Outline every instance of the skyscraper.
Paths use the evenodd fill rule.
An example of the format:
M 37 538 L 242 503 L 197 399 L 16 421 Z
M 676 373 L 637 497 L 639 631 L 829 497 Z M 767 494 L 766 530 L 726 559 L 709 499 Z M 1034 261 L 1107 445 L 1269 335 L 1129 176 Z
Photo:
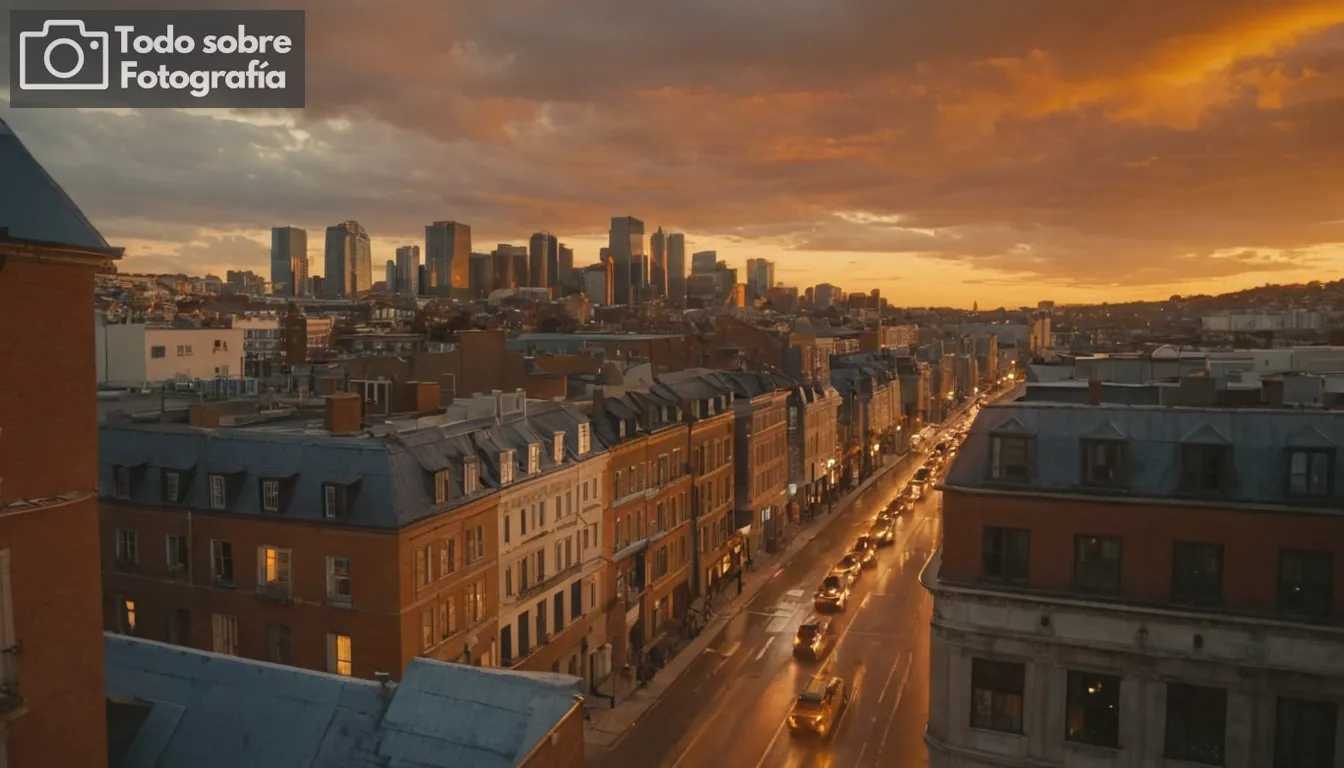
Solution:
M 419 277 L 421 262 L 421 250 L 419 245 L 409 245 L 396 248 L 396 264 L 397 270 L 396 285 L 392 288 L 396 293 L 404 295 L 416 295 L 420 292 Z
M 469 287 L 472 298 L 485 298 L 493 288 L 493 259 L 490 254 L 482 253 L 471 253 L 469 267 Z
M 636 218 L 628 217 L 612 217 L 609 235 L 609 249 L 614 271 L 612 283 L 613 304 L 628 305 L 634 302 L 634 289 L 639 285 L 642 266 L 645 258 L 644 247 L 644 223 Z
M 775 283 L 774 278 L 775 266 L 774 262 L 761 258 L 747 259 L 747 299 L 752 300 L 766 297 L 766 293 Z
M 528 250 L 529 260 L 529 280 L 528 285 L 534 287 L 552 287 L 558 284 L 559 276 L 558 241 L 555 235 L 544 232 L 537 232 L 530 238 Z
M 562 286 L 569 284 L 572 280 L 572 275 L 574 268 L 574 263 L 573 259 L 574 255 L 572 248 L 562 243 L 558 244 L 558 283 Z
M 395 260 L 387 260 L 385 264 L 384 279 L 385 290 L 390 293 L 396 293 L 397 277 L 397 265 Z
M 692 254 L 692 274 L 712 274 L 716 271 L 716 267 L 718 260 L 716 251 L 703 251 Z
M 272 227 L 271 262 L 271 273 L 272 293 L 287 296 L 299 296 L 305 294 L 308 277 L 307 234 L 305 229 L 290 226 Z
M 470 226 L 452 221 L 437 221 L 425 227 L 425 257 L 428 268 L 430 287 L 426 294 L 449 297 L 466 297 L 469 292 L 469 265 L 471 249 L 471 231 Z
M 654 295 L 661 298 L 667 296 L 668 281 L 667 276 L 666 247 L 667 238 L 660 226 L 650 238 L 649 247 L 649 283 L 653 289 Z
M 671 303 L 676 306 L 685 306 L 686 300 L 686 250 L 685 235 L 681 233 L 668 234 L 666 245 L 666 265 L 668 292 L 668 297 Z
M 366 231 L 357 221 L 349 220 L 328 227 L 326 231 L 325 248 L 324 292 L 327 297 L 340 297 L 357 296 L 370 290 L 373 285 L 370 240 Z

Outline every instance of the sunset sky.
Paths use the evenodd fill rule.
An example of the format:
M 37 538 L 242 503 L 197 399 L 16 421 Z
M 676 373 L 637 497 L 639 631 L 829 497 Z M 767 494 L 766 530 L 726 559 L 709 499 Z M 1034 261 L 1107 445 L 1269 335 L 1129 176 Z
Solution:
M 12 110 L 0 85 L 0 113 L 113 243 L 127 248 L 124 271 L 222 272 L 228 268 L 267 269 L 271 225 L 305 226 L 316 249 L 326 224 L 355 217 L 373 236 L 375 270 L 403 243 L 423 244 L 423 224 L 446 218 L 471 224 L 476 252 L 548 229 L 576 247 L 576 264 L 595 260 L 611 216 L 630 215 L 686 234 L 691 250 L 715 249 L 735 267 L 756 256 L 777 260 L 777 280 L 802 287 L 828 281 L 854 291 L 877 287 L 896 304 L 982 306 L 1125 300 L 1338 277 L 1344 272 L 1344 1 L 1320 0 L 493 0 L 436 2 L 311 0 L 308 10 L 308 109 L 287 114 Z M 294 1 L 245 7 L 305 7 Z M 86 0 L 70 7 L 119 7 Z M 16 4 L 50 9 L 52 0 Z

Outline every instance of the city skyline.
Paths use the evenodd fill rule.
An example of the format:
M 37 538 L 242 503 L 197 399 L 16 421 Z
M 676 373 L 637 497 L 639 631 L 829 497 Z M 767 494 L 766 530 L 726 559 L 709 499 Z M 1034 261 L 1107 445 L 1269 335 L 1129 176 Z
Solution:
M 446 216 L 471 225 L 480 242 L 524 242 L 533 231 L 549 230 L 575 247 L 577 264 L 592 263 L 610 217 L 622 215 L 694 234 L 696 250 L 717 250 L 737 268 L 750 258 L 773 259 L 781 282 L 802 286 L 824 282 L 837 267 L 902 304 L 1021 305 L 1045 296 L 1068 302 L 1122 301 L 1333 277 L 1344 270 L 1344 221 L 1328 190 L 1344 162 L 1333 141 L 1341 82 L 1335 60 L 1344 7 L 1327 2 L 1203 3 L 1180 14 L 1147 14 L 1136 4 L 1039 2 L 1037 12 L 1021 13 L 967 0 L 964 7 L 911 10 L 867 4 L 843 14 L 800 6 L 767 21 L 729 7 L 684 13 L 668 28 L 657 7 L 598 22 L 599 4 L 579 2 L 563 19 L 531 19 L 510 2 L 429 10 L 396 1 L 368 10 L 317 4 L 309 9 L 309 107 L 304 113 L 228 114 L 193 111 L 48 111 L 0 109 L 39 158 L 127 253 L 126 269 L 210 271 L 265 268 L 270 226 L 289 222 L 313 231 L 349 216 L 367 226 L 380 264 L 427 222 Z M 673 46 L 656 60 L 637 55 L 645 28 L 696 44 Z M 423 41 L 448 52 L 440 57 L 405 56 Z M 580 39 L 585 56 L 556 56 L 549 46 L 570 49 Z M 348 52 L 349 31 L 357 28 L 368 44 Z

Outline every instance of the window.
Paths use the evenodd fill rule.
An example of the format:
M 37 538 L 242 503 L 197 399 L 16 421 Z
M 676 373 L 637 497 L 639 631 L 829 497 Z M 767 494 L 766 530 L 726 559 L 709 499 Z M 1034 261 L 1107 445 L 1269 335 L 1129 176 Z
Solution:
M 1089 745 L 1112 748 L 1119 748 L 1120 701 L 1119 692 L 1121 681 L 1117 676 L 1070 670 L 1067 675 L 1066 708 L 1066 740 Z
M 1029 572 L 1029 557 L 1030 531 L 1019 529 L 987 526 L 982 531 L 982 574 L 984 578 L 1019 582 L 1027 580 Z
M 292 664 L 291 639 L 291 628 L 287 625 L 271 623 L 268 627 L 268 660 L 274 663 L 283 664 Z
M 181 473 L 177 472 L 165 472 L 164 477 L 164 497 L 167 502 L 172 503 L 177 503 L 181 501 Z
M 116 543 L 116 559 L 118 563 L 124 566 L 139 564 L 138 533 L 132 530 L 118 529 Z
M 211 540 L 211 566 L 213 579 L 216 584 L 232 586 L 234 582 L 234 574 L 231 542 L 220 540 Z
M 1324 498 L 1332 496 L 1334 455 L 1334 451 L 1327 449 L 1316 449 L 1312 450 L 1294 449 L 1289 454 L 1288 491 L 1289 496 L 1301 498 Z
M 528 445 L 528 474 L 535 474 L 539 472 L 540 468 L 540 445 L 534 443 Z
M 504 570 L 504 593 L 506 597 L 510 597 L 514 596 L 513 579 L 513 569 L 511 565 Z
M 170 534 L 165 537 L 166 551 L 166 560 L 167 568 L 170 573 L 181 573 L 186 571 L 189 563 L 189 551 L 186 537 L 182 535 Z
M 622 480 L 623 478 L 621 470 L 616 470 L 614 474 L 613 493 L 613 499 L 618 499 L 622 498 Z
M 348 513 L 349 493 L 349 487 L 341 484 L 328 483 L 323 485 L 323 492 L 324 516 L 328 519 L 345 519 Z
M 564 457 L 564 444 L 565 432 L 555 432 L 553 439 L 553 459 L 554 463 L 559 464 L 563 463 Z
M 117 631 L 123 634 L 130 635 L 136 634 L 136 604 L 134 600 L 122 598 L 118 600 Z
M 156 359 L 161 359 L 166 357 L 166 347 L 162 345 L 156 345 L 151 347 L 151 358 Z
M 1083 481 L 1085 485 L 1101 487 L 1121 488 L 1127 485 L 1126 464 L 1126 443 L 1119 440 L 1083 440 L 1084 466 Z
M 132 470 L 130 466 L 114 466 L 114 494 L 117 499 L 129 499 L 132 494 Z
M 477 492 L 480 488 L 480 478 L 479 463 L 477 459 L 473 458 L 469 458 L 464 463 L 464 475 L 463 479 L 464 489 L 464 494 L 469 495 Z
M 420 548 L 415 550 L 414 559 L 414 587 L 418 591 L 429 585 L 431 578 L 427 558 L 431 556 L 427 549 Z
M 440 604 L 440 630 L 443 639 L 446 639 L 457 631 L 457 627 L 455 601 L 450 598 Z
M 1165 754 L 1167 758 L 1219 766 L 1224 763 L 1227 694 L 1223 689 L 1172 683 L 1167 683 Z
M 346 605 L 352 602 L 350 561 L 348 557 L 340 556 L 327 556 L 326 560 L 327 568 L 327 598 L 329 602 Z
M 188 646 L 191 644 L 191 615 L 189 610 L 179 608 L 170 611 L 167 620 L 167 641 L 172 644 Z
M 1082 535 L 1075 538 L 1074 587 L 1082 591 L 1101 593 L 1115 593 L 1119 591 L 1121 574 L 1121 538 L 1112 536 L 1090 536 Z
M 478 525 L 473 528 L 468 527 L 466 543 L 467 547 L 467 559 L 469 563 L 474 562 L 484 557 L 484 548 L 483 525 Z
M 422 612 L 421 632 L 422 634 L 421 642 L 422 646 L 422 651 L 427 651 L 439 642 L 435 626 L 435 610 L 432 608 Z
M 262 545 L 258 550 L 258 565 L 257 583 L 258 591 L 274 597 L 288 597 L 290 593 L 291 579 L 291 550 Z
M 974 658 L 972 662 L 972 688 L 971 727 L 1011 733 L 1022 733 L 1023 717 L 1023 699 L 1025 684 L 1025 665 L 1020 663 Z
M 1333 554 L 1328 552 L 1284 549 L 1280 551 L 1278 593 L 1278 605 L 1281 613 L 1313 617 L 1328 617 L 1333 611 Z
M 212 648 L 215 653 L 238 656 L 238 634 L 237 617 L 232 615 L 212 614 Z
M 441 470 L 434 473 L 434 486 L 435 504 L 444 504 L 448 500 L 449 492 L 450 475 L 448 470 Z
M 1299 700 L 1280 697 L 1277 702 L 1274 768 L 1335 768 L 1337 705 L 1333 703 Z
M 500 453 L 500 481 L 501 485 L 506 485 L 512 482 L 514 478 L 515 460 L 513 451 L 505 451 Z
M 1225 488 L 1230 467 L 1231 449 L 1226 445 L 1182 444 L 1180 458 L 1181 470 L 1181 491 L 1194 494 L 1214 494 L 1222 492 Z
M 456 537 L 444 540 L 441 545 L 440 556 L 441 560 L 440 567 L 440 577 L 442 578 L 456 571 Z
M 544 644 L 548 639 L 547 605 L 544 598 L 536 604 L 536 632 L 538 645 Z
M 591 435 L 591 428 L 589 423 L 584 423 L 579 425 L 578 430 L 578 451 L 579 455 L 585 455 L 590 451 Z
M 1223 600 L 1221 595 L 1224 546 L 1219 544 L 1188 542 L 1175 542 L 1173 546 L 1173 558 L 1171 596 L 1174 601 L 1194 604 L 1217 605 Z
M 466 594 L 467 602 L 466 609 L 469 621 L 474 625 L 485 619 L 485 581 L 481 580 L 469 586 Z
M 552 622 L 556 633 L 561 632 L 565 625 L 564 600 L 565 593 L 562 589 L 561 591 L 555 593 L 553 600 L 553 607 Z
M 1031 438 L 1027 437 L 993 436 L 991 440 L 991 478 L 998 480 L 1024 482 L 1030 479 Z
M 226 508 L 226 478 L 222 475 L 210 475 L 208 479 L 209 487 L 209 500 L 211 509 L 221 510 Z
M 576 580 L 571 583 L 570 592 L 570 619 L 571 623 L 580 619 L 582 614 L 582 580 Z
M 336 633 L 328 633 L 328 672 L 344 676 L 352 676 L 353 670 L 352 640 L 350 636 Z
M 269 479 L 262 481 L 262 501 L 263 511 L 277 513 L 280 511 L 280 485 L 279 480 Z

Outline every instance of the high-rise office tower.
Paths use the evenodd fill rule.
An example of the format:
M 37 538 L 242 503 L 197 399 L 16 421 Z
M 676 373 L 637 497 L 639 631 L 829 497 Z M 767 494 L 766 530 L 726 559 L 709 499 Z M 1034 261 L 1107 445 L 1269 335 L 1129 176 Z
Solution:
M 512 246 L 505 244 L 499 244 L 491 253 L 491 290 L 497 290 L 511 288 L 514 282 Z
M 420 291 L 419 278 L 421 262 L 421 250 L 419 245 L 407 245 L 396 249 L 397 282 L 393 289 L 396 293 L 404 295 L 417 295 Z
M 558 246 L 558 283 L 562 286 L 567 285 L 573 280 L 572 276 L 574 268 L 573 249 L 561 242 Z
M 774 279 L 775 267 L 774 262 L 761 258 L 747 259 L 747 298 L 751 300 L 764 298 L 768 290 L 775 285 Z
M 324 292 L 327 297 L 353 297 L 369 291 L 373 285 L 370 240 L 366 231 L 357 221 L 349 220 L 327 227 L 325 242 L 325 259 Z
M 649 283 L 653 289 L 654 295 L 661 298 L 668 295 L 668 285 L 666 251 L 667 238 L 660 226 L 650 238 L 649 247 Z
M 493 266 L 493 260 L 491 254 L 481 253 L 472 253 L 470 257 L 469 270 L 469 288 L 472 298 L 484 298 L 492 291 L 493 278 L 492 272 Z
M 716 251 L 703 251 L 692 254 L 692 274 L 712 274 L 716 271 L 716 267 L 718 260 Z
M 391 293 L 396 291 L 397 277 L 397 271 L 396 262 L 393 258 L 385 262 L 384 275 L 384 281 L 385 290 Z
M 614 271 L 612 283 L 613 304 L 628 305 L 633 303 L 634 290 L 640 283 L 643 263 L 645 259 L 644 246 L 644 223 L 636 218 L 628 217 L 612 217 L 609 235 L 609 248 Z
M 437 221 L 425 227 L 425 257 L 428 269 L 430 284 L 429 295 L 463 298 L 469 294 L 471 239 L 470 226 L 452 221 Z
M 529 279 L 528 285 L 532 287 L 553 287 L 559 283 L 558 242 L 556 236 L 545 232 L 538 232 L 531 236 L 528 247 Z
M 686 250 L 685 235 L 681 233 L 672 233 L 667 236 L 666 249 L 667 296 L 674 306 L 685 306 L 686 296 Z
M 308 279 L 307 233 L 304 229 L 290 226 L 272 227 L 271 262 L 271 273 L 272 293 L 287 296 L 300 296 L 305 294 Z
M 841 289 L 837 286 L 828 283 L 824 283 L 815 286 L 814 295 L 814 300 L 817 307 L 823 309 L 834 305 L 840 300 L 841 294 Z

